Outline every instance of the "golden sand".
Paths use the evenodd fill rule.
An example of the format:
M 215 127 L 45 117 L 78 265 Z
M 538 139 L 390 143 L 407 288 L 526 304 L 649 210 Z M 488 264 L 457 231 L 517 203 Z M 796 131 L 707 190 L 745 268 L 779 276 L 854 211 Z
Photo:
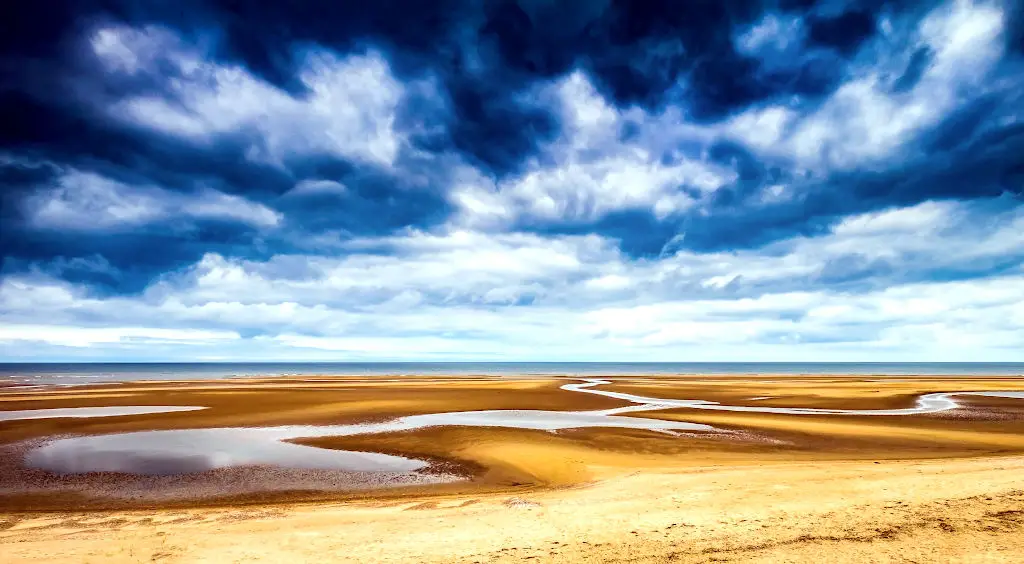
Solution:
M 300 440 L 319 447 L 380 452 L 429 460 L 465 475 L 458 483 L 365 491 L 309 491 L 137 503 L 61 493 L 24 495 L 10 489 L 0 497 L 0 553 L 4 562 L 213 562 L 394 561 L 398 562 L 587 561 L 659 562 L 752 561 L 1024 561 L 1024 400 L 963 396 L 961 410 L 906 416 L 802 415 L 672 409 L 631 414 L 636 416 L 704 423 L 739 433 L 672 436 L 641 430 L 590 428 L 550 432 L 499 428 L 436 427 L 407 432 Z M 445 411 L 501 409 L 592 410 L 626 406 L 625 401 L 559 389 L 567 379 L 437 378 L 372 379 L 320 378 L 129 384 L 53 390 L 0 390 L 0 410 L 119 405 L 198 405 L 209 410 L 88 419 L 48 419 L 0 422 L 0 445 L 58 435 L 204 427 L 350 423 Z M 927 392 L 1024 390 L 1024 380 L 1011 378 L 730 376 L 691 378 L 618 378 L 604 389 L 663 398 L 703 399 L 734 405 L 871 409 L 912 407 L 917 396 Z

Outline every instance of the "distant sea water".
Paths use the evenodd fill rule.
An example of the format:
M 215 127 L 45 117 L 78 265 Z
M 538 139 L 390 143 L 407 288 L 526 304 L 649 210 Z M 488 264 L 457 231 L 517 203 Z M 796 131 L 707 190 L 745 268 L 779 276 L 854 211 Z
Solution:
M 189 380 L 260 376 L 347 375 L 370 376 L 421 375 L 459 375 L 528 376 L 563 375 L 578 376 L 651 375 L 805 374 L 846 375 L 987 375 L 1024 376 L 1024 363 L 828 363 L 678 362 L 674 363 L 546 362 L 451 362 L 333 363 L 311 362 L 307 363 L 0 363 L 0 385 L 6 383 L 66 385 L 143 380 Z

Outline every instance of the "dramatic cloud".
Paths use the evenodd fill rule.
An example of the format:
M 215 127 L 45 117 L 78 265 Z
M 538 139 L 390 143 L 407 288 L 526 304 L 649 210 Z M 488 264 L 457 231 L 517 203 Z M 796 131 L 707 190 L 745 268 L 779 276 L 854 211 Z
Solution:
M 140 30 L 116 27 L 97 30 L 90 41 L 94 52 L 110 74 L 164 82 L 165 91 L 126 96 L 110 106 L 110 115 L 147 129 L 211 146 L 243 131 L 249 134 L 246 156 L 280 166 L 292 156 L 322 153 L 388 166 L 394 162 L 400 141 L 394 129 L 395 111 L 403 89 L 391 75 L 386 62 L 377 54 L 351 55 L 342 59 L 328 53 L 309 53 L 296 70 L 297 79 L 308 92 L 301 99 L 256 78 L 240 66 L 205 62 L 200 52 L 184 46 L 167 31 L 150 27 Z
M 18 29 L 3 38 L 0 149 L 0 357 L 8 359 L 271 360 L 1024 360 L 1024 20 L 1011 0 L 916 3 L 738 1 L 717 3 L 476 1 L 343 3 L 186 1 L 175 6 L 123 0 L 15 7 Z

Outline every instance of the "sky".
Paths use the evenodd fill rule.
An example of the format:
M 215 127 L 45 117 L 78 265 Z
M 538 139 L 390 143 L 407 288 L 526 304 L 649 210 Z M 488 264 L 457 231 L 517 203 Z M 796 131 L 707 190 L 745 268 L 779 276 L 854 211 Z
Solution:
M 1024 361 L 1024 1 L 929 2 L 831 1 L 440 0 L 355 2 L 57 0 L 10 4 L 0 42 L 0 361 Z

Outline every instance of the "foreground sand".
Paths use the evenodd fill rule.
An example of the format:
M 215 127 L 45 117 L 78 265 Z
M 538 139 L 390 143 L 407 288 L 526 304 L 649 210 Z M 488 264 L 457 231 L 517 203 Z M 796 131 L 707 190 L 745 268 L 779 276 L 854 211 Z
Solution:
M 663 473 L 651 471 L 613 478 L 584 488 L 533 493 L 527 497 L 461 496 L 406 501 L 333 503 L 267 507 L 8 516 L 0 533 L 5 562 L 379 562 L 495 562 L 531 559 L 573 562 L 754 561 L 834 562 L 851 561 L 938 562 L 1020 562 L 1024 557 L 1024 458 L 871 463 L 797 463 Z
M 762 437 L 762 441 L 727 441 L 698 437 L 669 437 L 644 431 L 586 430 L 551 433 L 524 430 L 445 428 L 390 435 L 305 440 L 323 447 L 366 448 L 454 462 L 471 478 L 459 484 L 376 492 L 297 492 L 288 498 L 207 500 L 130 509 L 74 498 L 0 497 L 0 551 L 3 562 L 371 562 L 614 561 L 633 562 L 778 561 L 1024 562 L 1024 401 L 986 398 L 955 414 L 899 417 L 797 416 L 676 409 L 642 415 L 708 423 Z M 0 394 L 0 409 L 159 403 L 212 405 L 203 414 L 118 417 L 107 420 L 10 422 L 0 427 L 0 443 L 59 432 L 97 433 L 148 428 L 358 420 L 433 410 L 510 408 L 599 409 L 620 406 L 622 402 L 558 391 L 559 380 L 441 380 L 386 383 L 335 380 L 303 385 L 304 395 L 282 381 L 207 384 L 121 386 L 116 395 L 102 387 L 27 399 L 25 394 Z M 732 378 L 692 380 L 629 379 L 608 388 L 666 397 L 687 397 L 750 405 L 749 397 L 771 396 L 772 405 L 866 408 L 910 406 L 915 395 L 926 391 L 1024 389 L 1024 381 L 1007 379 Z

